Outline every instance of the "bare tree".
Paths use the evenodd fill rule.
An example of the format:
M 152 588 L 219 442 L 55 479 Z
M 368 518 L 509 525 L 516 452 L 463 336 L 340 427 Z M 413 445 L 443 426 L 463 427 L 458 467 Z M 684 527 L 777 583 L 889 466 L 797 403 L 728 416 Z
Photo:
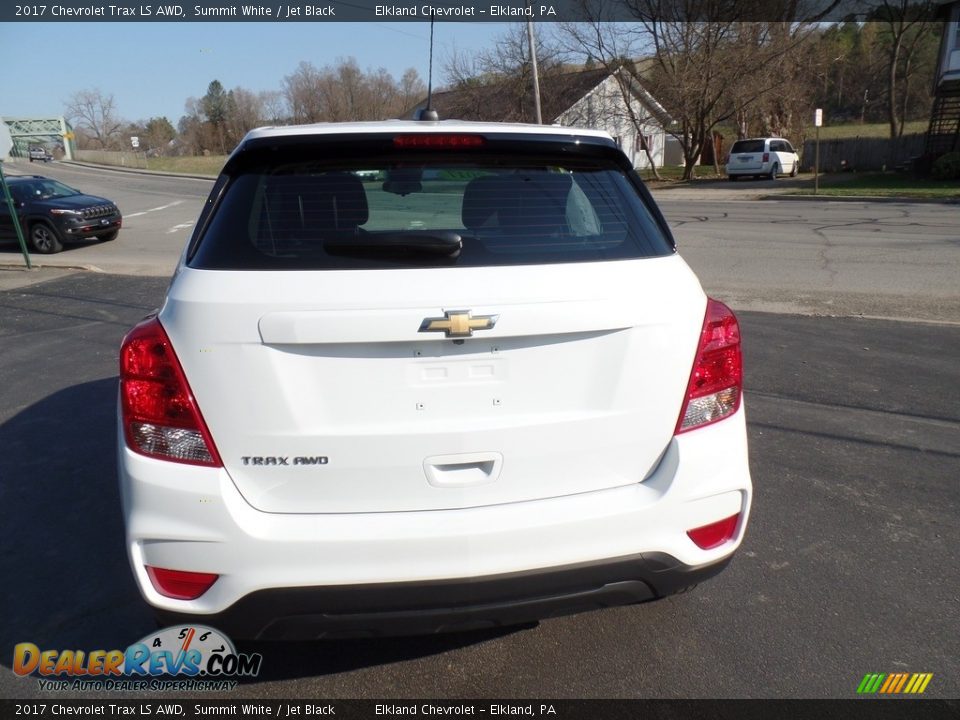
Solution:
M 414 69 L 407 70 L 399 83 L 384 69 L 363 71 L 353 58 L 340 59 L 334 65 L 318 69 L 309 63 L 301 63 L 293 74 L 284 78 L 285 94 L 294 122 L 377 120 L 398 116 L 413 104 L 412 97 L 423 95 L 423 85 Z
M 933 16 L 931 0 L 914 1 L 906 0 L 886 0 L 874 15 L 884 23 L 886 32 L 885 40 L 887 60 L 887 113 L 891 139 L 896 139 L 902 135 L 907 108 L 907 101 L 914 60 L 925 41 L 939 32 L 939 24 L 927 22 Z M 902 79 L 904 88 L 898 87 Z
M 101 149 L 119 144 L 121 130 L 126 123 L 118 117 L 113 95 L 104 93 L 98 89 L 79 91 L 73 94 L 65 104 L 65 115 L 75 127 L 83 130 L 85 135 L 95 142 Z
M 321 87 L 323 80 L 323 75 L 312 63 L 303 61 L 292 74 L 284 77 L 284 92 L 290 111 L 292 121 L 296 123 L 314 123 L 324 119 L 324 110 L 321 98 Z
M 623 116 L 610 119 L 624 121 L 633 127 L 636 134 L 645 138 L 650 127 L 668 120 L 668 112 L 664 109 L 659 118 L 653 116 L 649 108 L 651 103 L 657 103 L 656 99 L 647 93 L 643 85 L 642 77 L 644 64 L 638 64 L 629 59 L 636 52 L 635 43 L 638 38 L 634 33 L 624 31 L 622 26 L 610 25 L 599 19 L 593 23 L 568 23 L 561 26 L 561 30 L 570 51 L 585 54 L 590 65 L 601 64 L 615 78 L 621 102 L 603 103 L 609 111 Z M 655 178 L 661 178 L 649 145 L 644 141 L 642 148 Z M 647 103 L 638 103 L 636 98 L 641 95 L 647 95 Z
M 532 71 L 528 36 L 524 25 L 518 24 L 497 38 L 493 45 L 473 56 L 454 51 L 446 60 L 444 66 L 447 84 L 461 94 L 461 102 L 475 107 L 479 115 L 488 96 L 482 88 L 497 84 L 500 93 L 516 111 L 517 116 L 523 118 L 533 116 L 526 106 L 531 98 Z M 538 69 L 541 78 L 547 78 L 564 72 L 568 52 L 551 34 L 537 31 L 535 38 Z
M 756 102 L 781 85 L 784 79 L 774 70 L 785 56 L 793 52 L 814 27 L 813 23 L 797 21 L 793 4 L 771 2 L 764 11 L 765 16 L 775 18 L 780 13 L 783 21 L 745 22 L 742 18 L 750 16 L 746 2 L 717 3 L 712 0 L 628 0 L 628 5 L 637 22 L 628 24 L 607 23 L 599 16 L 573 36 L 583 50 L 605 63 L 648 55 L 649 63 L 625 63 L 624 67 L 638 70 L 636 79 L 661 103 L 674 122 L 666 130 L 678 140 L 684 155 L 684 179 L 690 179 L 703 150 L 718 126 L 733 119 L 740 110 Z
M 232 146 L 236 145 L 248 131 L 262 125 L 264 121 L 264 107 L 260 95 L 254 93 L 241 87 L 237 87 L 229 92 L 228 112 L 226 120 L 227 136 Z
M 178 122 L 178 132 L 185 153 L 194 155 L 205 154 L 216 144 L 216 139 L 213 134 L 212 128 L 205 120 L 201 106 L 201 101 L 195 97 L 190 97 L 185 102 L 184 114 Z
M 263 109 L 263 115 L 262 119 L 266 122 L 275 125 L 282 124 L 288 115 L 285 98 L 283 92 L 275 90 L 259 91 L 258 96 L 260 104 Z

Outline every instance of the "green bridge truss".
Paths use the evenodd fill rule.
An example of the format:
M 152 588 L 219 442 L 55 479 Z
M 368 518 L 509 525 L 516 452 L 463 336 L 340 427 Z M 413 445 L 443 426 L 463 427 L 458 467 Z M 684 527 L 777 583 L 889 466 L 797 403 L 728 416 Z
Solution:
M 73 129 L 64 117 L 40 118 L 25 118 L 3 117 L 0 120 L 8 126 L 13 142 L 13 147 L 10 152 L 11 157 L 27 157 L 28 147 L 32 145 L 42 145 L 49 149 L 62 148 L 64 159 L 73 160 L 75 153 L 75 143 Z

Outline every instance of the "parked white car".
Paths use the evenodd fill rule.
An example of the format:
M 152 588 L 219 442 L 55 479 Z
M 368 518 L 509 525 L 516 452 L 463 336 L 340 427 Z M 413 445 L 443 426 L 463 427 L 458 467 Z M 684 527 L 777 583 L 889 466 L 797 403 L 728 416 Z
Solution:
M 668 225 L 622 151 L 603 132 L 546 126 L 391 121 L 253 130 L 226 163 L 179 264 L 162 308 L 127 334 L 120 352 L 119 472 L 129 558 L 139 589 L 164 622 L 208 623 L 234 636 L 269 638 L 425 633 L 516 623 L 592 608 L 643 602 L 685 590 L 721 571 L 742 541 L 751 505 L 739 325 L 731 309 L 707 296 L 676 250 Z M 362 182 L 357 169 L 383 167 L 383 182 Z
M 778 176 L 787 174 L 794 178 L 799 172 L 799 157 L 790 142 L 783 138 L 750 138 L 736 141 L 732 146 L 726 165 L 726 172 L 732 182 L 743 176 L 766 177 L 772 180 Z

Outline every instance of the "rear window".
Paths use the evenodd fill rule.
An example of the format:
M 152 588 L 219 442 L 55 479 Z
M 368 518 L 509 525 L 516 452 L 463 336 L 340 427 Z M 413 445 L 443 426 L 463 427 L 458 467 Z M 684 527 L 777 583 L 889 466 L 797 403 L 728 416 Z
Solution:
M 731 153 L 754 153 L 763 152 L 765 142 L 762 138 L 758 140 L 742 140 L 735 142 L 731 150 Z
M 613 162 L 551 157 L 521 159 L 474 152 L 460 156 L 447 153 L 420 153 L 382 161 L 302 161 L 242 169 L 230 178 L 187 263 L 199 269 L 356 269 L 441 266 L 479 266 L 599 261 L 669 255 L 674 249 L 628 177 Z

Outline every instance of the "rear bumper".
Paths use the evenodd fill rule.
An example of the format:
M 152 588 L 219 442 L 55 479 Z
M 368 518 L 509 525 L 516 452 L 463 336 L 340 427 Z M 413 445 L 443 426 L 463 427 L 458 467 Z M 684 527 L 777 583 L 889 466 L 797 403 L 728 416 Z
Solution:
M 220 614 L 202 617 L 158 610 L 158 618 L 166 625 L 203 622 L 237 638 L 268 640 L 318 639 L 442 633 L 501 627 L 602 608 L 646 602 L 681 592 L 719 573 L 729 562 L 731 556 L 701 567 L 688 567 L 665 553 L 648 553 L 615 560 L 463 580 L 346 586 L 336 587 L 280 588 L 251 593 Z
M 371 513 L 264 513 L 249 506 L 223 469 L 176 465 L 131 453 L 119 435 L 119 472 L 130 563 L 142 596 L 164 617 L 206 622 L 238 637 L 311 637 L 396 632 L 406 634 L 509 624 L 599 607 L 641 602 L 669 595 L 718 573 L 741 543 L 749 516 L 752 491 L 748 464 L 743 408 L 735 415 L 719 423 L 672 438 L 655 470 L 640 482 L 609 489 L 540 500 L 448 510 Z M 218 580 L 196 600 L 174 600 L 158 593 L 147 576 L 145 566 L 218 574 Z M 735 535 L 716 548 L 700 549 L 686 532 L 740 513 Z

